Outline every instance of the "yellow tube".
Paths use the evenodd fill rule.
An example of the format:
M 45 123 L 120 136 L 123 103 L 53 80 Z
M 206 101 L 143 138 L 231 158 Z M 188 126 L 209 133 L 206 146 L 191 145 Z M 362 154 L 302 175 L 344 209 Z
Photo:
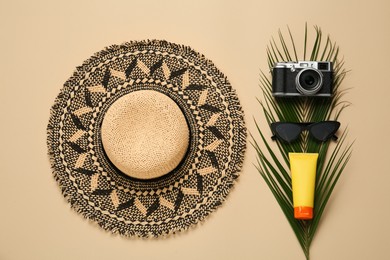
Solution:
M 313 219 L 314 196 L 316 173 L 318 153 L 289 153 L 291 173 L 292 183 L 293 200 L 294 210 L 294 217 L 297 219 Z

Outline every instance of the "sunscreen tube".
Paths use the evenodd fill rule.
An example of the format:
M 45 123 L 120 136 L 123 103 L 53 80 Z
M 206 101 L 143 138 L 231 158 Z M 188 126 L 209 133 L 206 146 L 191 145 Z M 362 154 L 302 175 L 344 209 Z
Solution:
M 292 183 L 293 200 L 294 212 L 294 218 L 299 219 L 307 220 L 313 218 L 314 195 L 316 174 L 317 165 L 318 153 L 289 153 Z

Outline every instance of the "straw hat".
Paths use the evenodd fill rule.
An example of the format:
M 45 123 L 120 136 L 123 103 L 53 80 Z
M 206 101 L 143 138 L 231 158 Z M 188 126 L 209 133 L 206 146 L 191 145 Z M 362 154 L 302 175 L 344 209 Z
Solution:
M 78 67 L 71 78 L 65 83 L 52 108 L 48 128 L 48 149 L 54 176 L 71 206 L 85 217 L 94 221 L 107 230 L 127 236 L 155 237 L 184 230 L 203 219 L 223 202 L 238 175 L 243 159 L 246 142 L 246 130 L 239 101 L 226 78 L 210 61 L 188 47 L 162 41 L 139 41 L 110 47 L 96 54 Z

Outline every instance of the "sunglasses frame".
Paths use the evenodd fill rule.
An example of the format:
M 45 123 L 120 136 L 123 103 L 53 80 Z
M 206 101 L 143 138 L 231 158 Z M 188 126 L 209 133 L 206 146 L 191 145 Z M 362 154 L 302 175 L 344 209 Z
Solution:
M 341 124 L 337 121 L 321 121 L 319 122 L 307 122 L 303 123 L 297 122 L 274 122 L 270 124 L 270 127 L 273 134 L 272 139 L 273 140 L 278 139 L 285 142 L 290 143 L 296 141 L 302 133 L 304 131 L 308 131 L 310 136 L 314 138 L 316 140 L 321 142 L 325 142 L 329 140 L 331 137 L 335 142 L 338 138 L 335 134 L 339 128 Z M 280 136 L 276 130 L 277 126 L 282 125 L 284 124 L 290 124 L 298 126 L 300 128 L 300 132 L 298 136 L 294 139 L 290 141 L 285 140 L 284 138 Z M 335 131 L 332 131 L 332 133 L 328 134 L 324 140 L 321 140 L 317 138 L 312 134 L 311 129 L 316 126 L 320 124 L 325 124 L 327 123 L 336 124 Z

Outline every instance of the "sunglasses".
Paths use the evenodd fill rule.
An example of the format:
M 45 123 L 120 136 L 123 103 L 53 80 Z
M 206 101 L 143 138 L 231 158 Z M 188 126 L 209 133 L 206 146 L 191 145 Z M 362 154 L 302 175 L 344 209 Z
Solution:
M 280 140 L 290 143 L 298 139 L 300 135 L 303 131 L 307 130 L 312 137 L 319 141 L 324 142 L 332 138 L 337 141 L 337 136 L 335 135 L 341 124 L 337 121 L 323 121 L 315 123 L 299 123 L 283 122 L 279 122 L 271 123 L 271 130 L 273 133 L 272 139 L 274 140 L 277 138 Z

